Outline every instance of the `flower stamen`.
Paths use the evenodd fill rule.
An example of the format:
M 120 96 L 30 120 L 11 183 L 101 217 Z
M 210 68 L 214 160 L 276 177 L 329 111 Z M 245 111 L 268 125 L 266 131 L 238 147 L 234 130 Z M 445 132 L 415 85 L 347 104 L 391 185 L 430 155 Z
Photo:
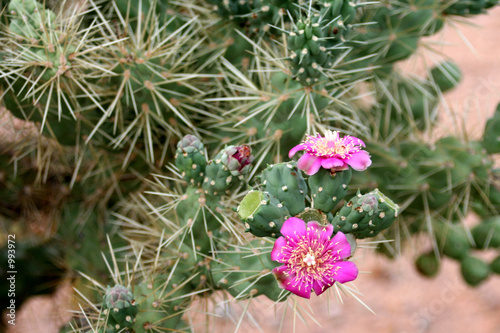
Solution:
M 331 131 L 327 130 L 324 137 L 319 134 L 315 136 L 308 135 L 302 144 L 298 145 L 290 150 L 289 157 L 292 157 L 297 152 L 301 150 L 305 150 L 305 154 L 299 159 L 298 164 L 299 168 L 305 171 L 308 175 L 312 175 L 319 171 L 320 167 L 336 171 L 346 170 L 349 166 L 358 171 L 363 171 L 371 164 L 371 160 L 369 154 L 361 148 L 365 146 L 363 141 L 357 138 L 348 135 L 341 138 L 338 131 Z
M 315 266 L 316 265 L 315 256 L 310 253 L 306 253 L 308 254 L 304 257 L 303 262 L 305 264 L 309 267 L 311 266 Z

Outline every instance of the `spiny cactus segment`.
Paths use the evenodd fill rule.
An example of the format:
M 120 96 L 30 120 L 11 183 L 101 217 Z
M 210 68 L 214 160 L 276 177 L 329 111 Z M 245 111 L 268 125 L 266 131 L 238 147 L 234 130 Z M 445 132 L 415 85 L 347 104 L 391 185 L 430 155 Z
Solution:
M 204 177 L 204 170 L 207 163 L 203 143 L 196 137 L 192 135 L 187 135 L 180 140 L 177 145 L 177 149 L 175 159 L 175 163 L 181 174 L 184 179 L 185 180 L 192 184 L 200 184 Z
M 349 163 L 358 168 L 360 164 L 348 158 L 355 160 L 358 154 L 362 154 L 364 169 L 371 164 L 368 153 L 358 150 L 350 151 L 354 144 L 363 143 L 358 138 L 345 137 L 346 145 L 337 147 L 335 139 L 329 140 L 328 132 L 325 140 L 321 135 L 313 137 L 315 142 L 306 142 L 292 149 L 290 155 L 300 150 L 305 150 L 304 156 L 299 159 L 299 169 L 293 161 L 268 166 L 259 177 L 262 181 L 262 186 L 268 191 L 251 190 L 243 199 L 237 209 L 240 218 L 246 227 L 246 231 L 258 237 L 269 236 L 277 238 L 272 254 L 272 260 L 287 264 L 273 271 L 282 288 L 302 297 L 309 298 L 312 288 L 318 296 L 336 281 L 342 283 L 356 279 L 357 269 L 348 262 L 337 264 L 339 260 L 351 257 L 351 246 L 348 242 L 345 233 L 353 239 L 353 250 L 355 246 L 355 238 L 361 239 L 375 236 L 392 225 L 400 208 L 377 189 L 363 196 L 359 194 L 349 201 L 333 216 L 334 210 L 346 195 L 352 172 Z M 330 244 L 325 241 L 333 236 L 332 243 L 345 242 L 347 254 L 341 254 L 339 258 L 327 257 L 324 247 L 330 248 Z M 337 275 L 335 268 L 339 264 L 345 269 Z M 306 272 L 303 268 L 307 260 L 307 265 L 315 268 Z M 308 186 L 301 172 L 309 174 Z M 320 154 L 331 150 L 331 157 Z M 310 166 L 314 163 L 320 164 L 316 169 Z M 316 260 L 322 264 L 316 268 Z M 338 132 L 334 138 L 339 139 Z M 310 205 L 306 198 L 312 201 Z
M 104 314 L 109 314 L 108 320 L 108 324 L 118 330 L 125 328 L 129 328 L 133 326 L 136 320 L 136 316 L 138 312 L 137 304 L 131 291 L 127 288 L 118 284 L 113 287 L 108 287 L 105 294 L 103 304 Z
M 490 154 L 500 153 L 500 104 L 496 107 L 496 111 L 493 116 L 493 117 L 488 120 L 486 124 L 484 132 L 483 139 L 481 143 L 485 150 Z
M 325 169 L 321 169 L 316 173 L 308 178 L 308 183 L 314 205 L 314 208 L 318 209 L 324 212 L 330 212 L 343 200 L 347 193 L 349 184 L 352 176 L 352 172 L 351 169 L 340 171 L 334 171 Z
M 10 232 L 22 230 L 25 237 L 54 238 L 70 246 L 63 261 L 73 270 L 100 277 L 93 286 L 116 285 L 88 297 L 92 302 L 89 312 L 101 312 L 75 324 L 73 331 L 123 332 L 192 331 L 191 321 L 184 321 L 194 303 L 211 301 L 220 295 L 250 300 L 262 294 L 275 301 L 286 301 L 291 293 L 306 297 L 353 279 L 358 275 L 350 260 L 359 238 L 404 240 L 405 235 L 429 234 L 434 248 L 424 250 L 415 264 L 427 277 L 438 273 L 441 259 L 459 260 L 466 283 L 478 285 L 500 270 L 499 258 L 485 262 L 477 252 L 498 250 L 500 230 L 496 221 L 500 210 L 500 174 L 492 161 L 499 150 L 498 110 L 487 124 L 482 139 L 466 141 L 450 135 L 431 143 L 415 139 L 430 136 L 436 126 L 441 93 L 453 89 L 462 78 L 458 66 L 440 55 L 421 77 L 405 73 L 398 62 L 419 55 L 426 41 L 458 16 L 476 15 L 495 5 L 497 1 L 454 1 L 426 0 L 381 2 L 257 0 L 251 1 L 138 1 L 88 2 L 72 11 L 56 2 L 43 3 L 32 0 L 12 0 L 5 6 L 0 28 L 0 110 L 8 109 L 14 117 L 12 129 L 20 128 L 19 121 L 34 133 L 30 137 L 7 131 L 0 145 L 1 216 Z M 472 210 L 482 219 L 468 231 L 462 222 Z M 314 243 L 345 252 L 324 258 Z M 351 135 L 341 138 L 335 128 L 364 137 L 367 144 Z M 331 278 L 344 265 L 350 267 L 342 278 Z M 297 236 L 286 231 L 290 222 L 301 229 Z M 110 268 L 111 279 L 104 281 L 102 266 Z M 396 249 L 385 253 L 394 256 L 402 245 L 396 242 Z M 99 262 L 105 243 L 111 248 Z M 325 136 L 306 136 L 330 129 Z M 398 228 L 389 228 L 398 214 Z M 300 151 L 298 162 L 287 160 Z M 336 248 L 333 240 L 341 240 L 342 248 Z M 328 261 L 328 270 L 319 264 Z
M 390 227 L 396 218 L 399 210 L 399 207 L 377 189 L 364 195 L 359 193 L 347 202 L 344 205 L 335 216 L 331 222 L 334 226 L 336 231 L 341 231 L 345 233 L 351 233 L 357 238 L 362 238 L 373 237 L 382 231 Z
M 286 206 L 270 193 L 268 192 L 254 191 L 250 191 L 243 199 L 237 209 L 240 218 L 245 225 L 247 232 L 251 232 L 254 236 L 263 237 L 269 236 L 272 237 L 279 237 L 280 235 L 279 231 L 285 220 L 291 216 L 292 216 Z
M 280 203 L 284 203 L 292 216 L 297 214 L 305 209 L 305 199 L 308 189 L 305 181 L 300 170 L 297 167 L 295 162 L 288 162 L 279 164 L 269 165 L 260 175 L 260 179 L 262 182 L 264 190 L 277 199 Z

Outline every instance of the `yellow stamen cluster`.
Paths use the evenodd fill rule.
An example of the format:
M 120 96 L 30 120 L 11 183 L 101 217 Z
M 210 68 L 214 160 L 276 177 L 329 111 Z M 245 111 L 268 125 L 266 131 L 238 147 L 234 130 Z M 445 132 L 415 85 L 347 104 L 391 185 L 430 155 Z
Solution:
M 354 144 L 346 142 L 345 138 L 339 138 L 338 132 L 327 131 L 325 137 L 309 137 L 304 143 L 310 145 L 310 149 L 307 150 L 317 156 L 340 157 L 344 159 L 357 149 Z
M 310 239 L 307 235 L 303 235 L 298 243 L 292 244 L 288 242 L 286 247 L 290 250 L 290 256 L 286 263 L 288 264 L 289 270 L 288 274 L 292 274 L 296 276 L 297 282 L 305 284 L 305 287 L 311 287 L 313 280 L 331 280 L 334 276 L 338 268 L 334 264 L 336 262 L 341 260 L 339 253 L 329 248 L 329 242 L 323 243 L 316 239 Z M 308 227 L 308 234 L 312 231 Z

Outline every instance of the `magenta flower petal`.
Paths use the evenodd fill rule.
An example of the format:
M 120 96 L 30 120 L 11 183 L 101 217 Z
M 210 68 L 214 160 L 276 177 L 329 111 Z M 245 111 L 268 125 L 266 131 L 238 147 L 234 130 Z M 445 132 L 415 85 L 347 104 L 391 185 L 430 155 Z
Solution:
M 309 135 L 303 143 L 292 148 L 289 153 L 290 158 L 296 154 L 299 150 L 305 150 L 304 154 L 297 163 L 298 167 L 309 175 L 317 173 L 321 167 L 337 171 L 346 170 L 350 165 L 354 170 L 362 171 L 366 169 L 371 163 L 370 157 L 368 153 L 361 148 L 365 146 L 363 141 L 355 137 L 349 136 L 341 137 L 337 131 L 327 131 L 324 138 L 320 135 L 312 136 Z
M 322 160 L 322 167 L 326 169 L 330 169 L 339 167 L 343 167 L 345 163 L 341 160 L 337 158 L 333 157 L 331 158 L 327 158 Z
M 286 281 L 286 285 L 284 285 L 284 289 L 285 289 L 301 297 L 309 299 L 311 294 L 311 287 L 308 287 L 303 284 L 298 278 L 294 278 L 287 282 Z
M 360 151 L 350 156 L 352 157 L 346 162 L 355 170 L 358 171 L 363 171 L 367 169 L 371 164 L 372 162 L 370 158 L 370 155 L 365 151 Z
M 312 175 L 318 172 L 321 167 L 322 160 L 320 157 L 309 155 L 311 154 L 306 153 L 298 160 L 297 164 L 298 168 L 304 171 L 307 175 Z
M 272 271 L 273 275 L 275 275 L 280 287 L 284 289 L 285 289 L 286 284 L 292 279 L 287 275 L 284 273 L 287 271 L 287 267 L 283 265 L 284 266 L 275 267 Z
M 334 280 L 335 280 L 340 283 L 344 283 L 352 281 L 357 278 L 358 274 L 358 270 L 356 266 L 353 262 L 347 261 L 341 261 L 334 264 L 336 272 L 335 273 Z
M 325 283 L 325 281 L 315 280 L 313 283 L 313 289 L 316 295 L 318 296 L 320 295 L 334 284 L 335 281 L 334 280 L 329 283 Z
M 306 233 L 306 227 L 304 221 L 300 219 L 295 217 L 292 217 L 287 220 L 284 223 L 280 231 L 283 236 L 289 240 L 293 240 L 294 242 L 298 242 L 302 236 L 303 237 Z
M 331 224 L 324 226 L 315 221 L 306 223 L 299 218 L 293 217 L 285 221 L 281 230 L 283 236 L 277 239 L 270 257 L 283 265 L 274 269 L 273 272 L 281 287 L 301 297 L 310 298 L 311 290 L 320 295 L 337 281 L 343 283 L 357 278 L 358 271 L 354 263 L 343 260 L 350 256 L 351 248 L 344 234 L 339 232 L 332 238 L 333 228 Z
M 293 293 L 299 296 L 309 299 L 310 298 L 311 288 L 305 288 L 296 277 L 293 277 L 287 274 L 287 266 L 281 266 L 273 269 L 272 273 L 274 274 L 277 280 L 280 287 Z
M 289 158 L 292 158 L 297 152 L 301 150 L 305 150 L 306 148 L 306 146 L 302 144 L 300 144 L 292 148 L 289 152 Z
M 287 243 L 284 237 L 280 237 L 275 241 L 273 249 L 271 252 L 271 259 L 274 261 L 279 261 L 279 259 L 284 258 L 286 254 L 282 252 L 286 249 L 286 247 Z
M 321 159 L 308 153 L 305 153 L 302 157 L 301 156 L 297 162 L 297 166 L 302 170 L 305 171 L 309 170 L 314 163 L 318 160 L 321 162 Z
M 339 231 L 336 234 L 331 240 L 332 248 L 335 252 L 337 252 L 340 258 L 341 259 L 345 259 L 351 256 L 351 247 L 346 237 L 343 233 Z
M 330 239 L 333 233 L 334 228 L 333 225 L 329 224 L 324 226 L 315 221 L 312 221 L 307 223 L 306 228 L 309 237 L 314 237 L 318 238 L 317 235 L 319 235 L 320 241 L 320 242 L 324 242 L 329 239 Z
M 313 175 L 317 173 L 321 167 L 321 159 L 317 158 L 315 161 L 308 170 L 304 170 L 307 175 Z

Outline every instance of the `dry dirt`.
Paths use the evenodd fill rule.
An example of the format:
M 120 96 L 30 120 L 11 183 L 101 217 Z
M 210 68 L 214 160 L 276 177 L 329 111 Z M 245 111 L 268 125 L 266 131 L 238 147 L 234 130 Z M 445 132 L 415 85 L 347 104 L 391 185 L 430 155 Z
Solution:
M 309 326 L 305 326 L 298 317 L 289 314 L 283 321 L 281 332 L 304 332 L 317 333 L 324 332 L 431 333 L 451 332 L 458 333 L 468 333 L 472 332 L 491 333 L 500 332 L 500 276 L 493 277 L 477 288 L 469 288 L 461 279 L 458 265 L 446 259 L 438 277 L 434 279 L 424 279 L 415 272 L 412 263 L 414 253 L 410 250 L 403 257 L 393 261 L 368 253 L 357 252 L 357 265 L 363 273 L 354 283 L 362 294 L 361 298 L 376 314 L 371 313 L 352 297 L 344 297 L 344 304 L 338 304 L 331 295 L 328 303 L 326 296 L 318 297 L 313 296 L 309 303 L 300 300 L 296 306 L 307 309 L 309 304 L 315 314 L 306 319 Z M 447 107 L 442 109 L 440 133 L 462 132 L 465 127 L 470 136 L 477 138 L 484 127 L 485 120 L 493 111 L 500 98 L 500 7 L 471 21 L 479 27 L 459 25 L 460 31 L 448 27 L 444 34 L 424 42 L 427 46 L 439 49 L 456 61 L 465 74 L 459 88 L 446 95 Z M 27 303 L 19 312 L 18 323 L 23 325 L 8 333 L 55 333 L 66 316 L 63 310 L 67 301 L 68 286 L 64 286 L 61 292 L 54 297 L 38 297 Z M 263 332 L 276 332 L 280 331 L 281 311 L 276 315 L 272 306 L 267 301 L 256 301 L 250 310 L 253 320 L 248 315 L 243 318 L 239 332 L 254 332 L 259 331 L 252 322 L 258 323 Z M 212 320 L 210 332 L 233 332 L 235 326 L 220 312 L 221 318 Z M 446 41 L 446 46 L 437 46 L 441 41 Z M 464 44 L 470 44 L 475 51 L 468 49 Z M 426 56 L 427 61 L 433 62 L 433 58 Z M 238 320 L 238 309 L 234 314 Z

